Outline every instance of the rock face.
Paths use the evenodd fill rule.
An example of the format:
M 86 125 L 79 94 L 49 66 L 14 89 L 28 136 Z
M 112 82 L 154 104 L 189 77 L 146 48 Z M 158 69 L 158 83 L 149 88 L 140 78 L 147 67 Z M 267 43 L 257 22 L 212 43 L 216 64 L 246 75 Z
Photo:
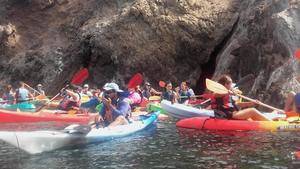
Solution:
M 256 75 L 255 81 L 241 87 L 253 96 L 264 94 L 263 99 L 269 102 L 281 100 L 285 91 L 297 86 L 291 80 L 297 72 L 297 63 L 292 58 L 293 51 L 299 46 L 299 2 L 290 0 L 228 0 L 224 1 L 216 0 L 102 0 L 89 0 L 85 1 L 75 0 L 0 0 L 0 58 L 0 84 L 14 83 L 18 80 L 23 80 L 32 85 L 39 83 L 45 83 L 49 93 L 55 93 L 81 66 L 88 67 L 91 75 L 87 82 L 101 87 L 105 82 L 114 80 L 124 86 L 135 72 L 142 72 L 145 78 L 154 84 L 161 80 L 177 82 L 184 80 L 190 80 L 199 91 L 203 91 L 203 82 L 206 77 L 216 77 L 223 73 L 230 73 L 236 81 L 243 76 L 252 73 Z

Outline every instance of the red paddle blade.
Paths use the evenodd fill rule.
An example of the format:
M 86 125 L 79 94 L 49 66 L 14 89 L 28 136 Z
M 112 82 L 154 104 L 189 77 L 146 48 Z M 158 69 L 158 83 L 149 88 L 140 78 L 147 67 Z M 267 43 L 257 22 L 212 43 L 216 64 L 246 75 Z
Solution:
M 295 54 L 295 58 L 299 60 L 300 60 L 300 49 L 299 49 L 297 50 L 296 50 Z
M 88 69 L 86 68 L 82 68 L 84 69 L 81 69 L 77 72 L 76 73 L 73 77 L 71 81 L 71 84 L 78 85 L 82 84 L 88 77 L 89 75 Z
M 166 84 L 164 81 L 159 81 L 159 86 L 163 88 L 167 85 Z
M 136 74 L 132 77 L 128 83 L 128 86 L 127 84 L 128 89 L 132 88 L 136 88 L 135 87 L 142 84 L 143 80 L 143 76 L 139 73 Z

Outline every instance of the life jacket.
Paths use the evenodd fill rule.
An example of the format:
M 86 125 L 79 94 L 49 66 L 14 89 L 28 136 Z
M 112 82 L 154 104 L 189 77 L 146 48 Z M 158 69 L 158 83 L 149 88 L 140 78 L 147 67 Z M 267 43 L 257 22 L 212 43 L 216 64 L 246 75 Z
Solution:
M 79 108 L 81 101 L 80 102 L 81 98 L 81 97 L 79 93 L 75 93 L 78 94 L 79 98 L 77 102 L 72 100 L 73 99 L 69 96 L 68 95 L 64 97 L 62 101 L 60 102 L 59 107 L 60 109 L 64 110 L 68 110 L 72 108 L 72 107 L 76 107 Z
M 230 95 L 226 95 L 222 97 L 215 97 L 217 96 L 211 97 L 211 108 L 213 109 L 220 110 L 224 110 L 237 111 L 238 109 L 233 100 L 231 96 Z

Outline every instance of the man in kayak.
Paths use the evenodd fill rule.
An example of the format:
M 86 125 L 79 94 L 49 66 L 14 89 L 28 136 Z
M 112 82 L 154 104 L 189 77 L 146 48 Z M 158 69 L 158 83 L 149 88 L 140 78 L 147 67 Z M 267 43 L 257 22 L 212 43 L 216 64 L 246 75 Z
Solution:
M 131 113 L 131 108 L 129 102 L 121 94 L 124 90 L 120 90 L 118 85 L 115 83 L 108 83 L 104 85 L 103 89 L 105 90 L 104 95 L 103 99 L 102 97 L 103 106 L 99 113 L 99 117 L 96 123 L 103 122 L 104 122 L 104 126 L 108 126 L 110 127 L 120 125 L 124 125 L 128 124 L 128 119 Z
M 254 106 L 260 101 L 257 101 L 257 103 L 253 102 L 235 102 L 233 98 L 234 92 L 232 88 L 232 79 L 227 75 L 222 75 L 218 81 L 218 83 L 222 84 L 224 86 L 230 91 L 232 91 L 232 93 L 223 95 L 218 94 L 214 94 L 214 96 L 211 100 L 211 108 L 216 111 L 215 112 L 215 116 L 221 118 L 233 119 L 242 120 L 246 120 L 250 119 L 258 121 L 270 121 L 270 119 L 269 119 L 256 109 L 254 108 L 248 108 Z M 246 109 L 239 110 L 238 106 L 239 107 L 241 108 L 245 108 Z
M 34 97 L 25 87 L 25 83 L 21 81 L 19 84 L 20 86 L 16 91 L 15 97 L 16 99 L 16 103 L 19 103 L 29 101 L 29 100 L 34 98 Z
M 70 86 L 70 88 L 65 90 L 61 91 L 63 98 L 60 102 L 58 106 L 59 109 L 61 110 L 68 111 L 74 109 L 79 109 L 81 97 L 79 92 L 78 91 L 78 87 L 74 86 Z
M 149 82 L 145 82 L 144 89 L 142 93 L 144 95 L 142 96 L 148 99 L 152 96 L 155 95 L 160 95 L 163 93 L 161 92 L 156 91 L 154 88 L 152 88 L 150 83 Z
M 45 90 L 44 92 L 42 84 L 38 84 L 37 86 L 37 90 L 39 93 L 34 94 L 36 95 L 40 95 L 38 94 L 45 95 Z

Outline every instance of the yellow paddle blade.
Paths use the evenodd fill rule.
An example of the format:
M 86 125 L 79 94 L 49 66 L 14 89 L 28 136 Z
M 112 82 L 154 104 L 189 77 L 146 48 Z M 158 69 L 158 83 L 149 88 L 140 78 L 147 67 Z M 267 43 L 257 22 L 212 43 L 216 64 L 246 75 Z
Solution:
M 223 94 L 221 95 L 225 94 L 228 94 L 228 89 L 222 85 L 216 82 L 209 79 L 206 79 L 206 85 L 207 89 L 217 94 Z
M 159 96 L 151 96 L 150 98 L 149 96 L 149 101 L 157 101 L 161 99 L 161 97 Z

